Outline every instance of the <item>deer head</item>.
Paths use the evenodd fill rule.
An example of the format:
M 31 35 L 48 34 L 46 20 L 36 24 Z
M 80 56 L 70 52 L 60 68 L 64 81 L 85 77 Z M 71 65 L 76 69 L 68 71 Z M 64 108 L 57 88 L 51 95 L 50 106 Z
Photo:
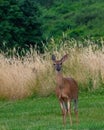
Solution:
M 64 61 L 68 58 L 68 54 L 64 55 L 60 60 L 56 60 L 56 59 L 55 55 L 52 55 L 52 59 L 55 70 L 59 72 L 60 70 L 61 72 L 62 65 Z

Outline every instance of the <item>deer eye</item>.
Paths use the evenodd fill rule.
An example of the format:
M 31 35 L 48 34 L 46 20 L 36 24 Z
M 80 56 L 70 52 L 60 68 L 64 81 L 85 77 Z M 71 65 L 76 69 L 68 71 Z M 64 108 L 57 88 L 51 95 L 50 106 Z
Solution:
M 54 63 L 53 65 L 55 66 L 57 64 Z
M 62 62 L 59 64 L 62 65 Z

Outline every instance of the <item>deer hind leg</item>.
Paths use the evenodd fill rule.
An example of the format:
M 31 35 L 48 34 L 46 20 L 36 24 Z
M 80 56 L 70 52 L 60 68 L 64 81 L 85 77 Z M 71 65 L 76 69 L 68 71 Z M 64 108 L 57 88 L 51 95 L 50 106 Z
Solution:
M 67 102 L 67 109 L 70 120 L 70 124 L 72 127 L 72 123 L 71 112 L 71 103 L 69 99 Z
M 60 101 L 61 111 L 62 109 L 63 121 L 64 126 L 66 123 L 66 116 L 67 112 L 66 105 L 64 101 Z
M 76 117 L 76 121 L 78 124 L 78 99 L 75 99 L 74 102 L 74 110 Z

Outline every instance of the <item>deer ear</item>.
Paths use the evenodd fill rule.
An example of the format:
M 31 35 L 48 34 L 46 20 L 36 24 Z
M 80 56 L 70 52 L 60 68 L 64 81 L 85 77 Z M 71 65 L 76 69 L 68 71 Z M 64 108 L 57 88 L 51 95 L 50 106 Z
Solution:
M 68 55 L 68 54 L 67 54 L 63 56 L 61 60 L 63 63 L 66 59 L 67 61 Z
M 52 61 L 56 61 L 56 59 L 55 55 L 52 55 Z

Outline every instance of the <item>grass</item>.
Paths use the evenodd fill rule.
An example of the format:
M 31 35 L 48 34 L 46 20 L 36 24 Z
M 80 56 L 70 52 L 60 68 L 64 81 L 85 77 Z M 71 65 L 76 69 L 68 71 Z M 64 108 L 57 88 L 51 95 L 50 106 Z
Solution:
M 73 126 L 71 127 L 69 123 L 69 119 L 67 116 L 67 125 L 64 127 L 62 123 L 62 119 L 61 112 L 58 101 L 57 100 L 55 96 L 43 97 L 45 98 L 41 97 L 28 98 L 23 100 L 13 101 L 0 101 L 0 130 L 69 130 L 103 130 L 104 128 L 104 96 L 102 95 L 87 94 L 83 96 L 80 93 L 79 102 L 79 121 L 80 119 L 78 126 L 75 122 L 75 119 L 74 112 L 72 112 L 73 120 Z

